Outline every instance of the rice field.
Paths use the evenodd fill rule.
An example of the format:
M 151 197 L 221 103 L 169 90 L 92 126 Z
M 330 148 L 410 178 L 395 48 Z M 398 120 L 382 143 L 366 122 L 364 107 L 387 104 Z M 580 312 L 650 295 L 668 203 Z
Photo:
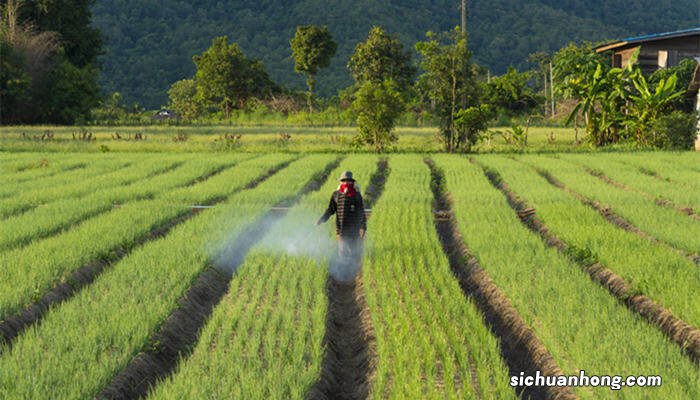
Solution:
M 56 153 L 0 152 L 0 311 L 0 399 L 146 398 L 151 399 L 545 399 L 700 399 L 700 155 L 695 153 L 493 154 L 472 155 L 400 154 L 388 155 L 247 151 L 232 153 L 157 152 Z M 367 207 L 368 227 L 362 250 L 361 273 L 347 281 L 337 262 L 333 222 L 316 226 L 342 171 L 353 170 Z M 539 372 L 560 385 L 529 384 L 523 379 Z M 601 378 L 595 384 L 579 385 L 582 375 Z

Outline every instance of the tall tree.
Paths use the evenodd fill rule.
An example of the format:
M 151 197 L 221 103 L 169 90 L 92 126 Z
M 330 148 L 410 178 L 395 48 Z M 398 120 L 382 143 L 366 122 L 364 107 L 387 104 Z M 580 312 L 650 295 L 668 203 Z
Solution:
M 451 31 L 441 34 L 427 33 L 428 41 L 416 43 L 416 48 L 422 57 L 421 65 L 424 72 L 420 79 L 419 87 L 426 91 L 424 95 L 431 103 L 432 113 L 439 121 L 440 134 L 446 150 L 452 152 L 460 150 L 467 143 L 463 142 L 468 136 L 460 130 L 465 128 L 456 123 L 457 117 L 463 103 L 468 107 L 476 104 L 478 90 L 474 77 L 473 69 L 470 63 L 471 55 L 466 46 L 467 35 L 457 27 Z
M 0 87 L 2 123 L 73 123 L 87 120 L 91 109 L 99 103 L 97 56 L 101 51 L 100 33 L 90 26 L 90 1 L 72 1 L 68 3 L 50 0 L 38 1 L 0 0 L 3 12 L 0 22 L 0 45 L 3 55 Z
M 197 96 L 200 101 L 220 108 L 228 118 L 234 108 L 243 108 L 247 100 L 252 97 L 262 97 L 271 93 L 276 88 L 263 68 L 262 63 L 258 60 L 247 58 L 236 43 L 228 45 L 228 37 L 224 36 L 213 39 L 211 47 L 201 54 L 193 57 L 197 70 L 195 77 L 197 84 Z
M 372 146 L 377 153 L 381 153 L 389 145 L 397 141 L 398 137 L 393 130 L 396 120 L 404 110 L 404 104 L 401 93 L 397 90 L 396 85 L 390 78 L 381 82 L 365 81 L 361 84 L 356 94 L 356 98 L 352 106 L 357 115 L 357 122 L 359 133 L 354 137 L 355 144 L 364 144 Z
M 97 58 L 102 52 L 103 41 L 99 30 L 91 25 L 92 14 L 91 10 L 96 0 L 24 0 L 20 12 L 20 20 L 32 20 L 39 31 L 51 31 L 59 33 L 67 61 L 80 68 L 97 63 Z
M 348 62 L 348 67 L 354 79 L 358 82 L 370 81 L 377 83 L 390 79 L 394 81 L 400 91 L 405 91 L 411 86 L 417 70 L 411 63 L 411 53 L 404 50 L 403 46 L 395 35 L 389 35 L 380 27 L 374 27 L 370 30 L 367 40 L 356 45 L 354 53 Z
M 197 100 L 197 87 L 195 81 L 192 79 L 184 79 L 173 83 L 168 92 L 170 100 L 170 106 L 183 120 L 188 121 L 197 117 L 200 112 L 200 104 Z
M 307 74 L 308 98 L 308 105 L 311 112 L 313 111 L 313 95 L 315 84 L 315 76 L 320 68 L 328 67 L 337 49 L 337 45 L 326 26 L 321 27 L 312 25 L 298 26 L 296 30 L 295 35 L 290 41 L 290 45 L 295 63 L 295 72 Z

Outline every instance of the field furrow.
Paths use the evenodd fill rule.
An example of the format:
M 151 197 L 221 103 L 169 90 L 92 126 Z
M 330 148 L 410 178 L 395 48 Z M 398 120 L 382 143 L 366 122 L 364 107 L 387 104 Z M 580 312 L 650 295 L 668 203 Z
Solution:
M 519 162 L 498 157 L 480 157 L 478 160 L 499 173 L 503 179 L 520 198 L 536 210 L 538 216 L 554 234 L 566 243 L 579 257 L 597 261 L 609 268 L 631 285 L 631 290 L 648 296 L 674 312 L 681 319 L 696 327 L 700 326 L 700 311 L 694 299 L 695 294 L 700 286 L 700 270 L 690 260 L 663 246 L 649 242 L 635 234 L 625 231 L 610 223 L 596 211 L 585 205 L 572 196 L 550 184 L 534 170 Z
M 696 191 L 689 190 L 662 179 L 644 173 L 637 168 L 631 166 L 618 161 L 614 158 L 601 156 L 593 158 L 579 155 L 560 156 L 563 160 L 576 162 L 589 168 L 591 173 L 595 174 L 604 179 L 611 179 L 610 184 L 621 186 L 653 200 L 658 204 L 676 208 L 685 213 L 697 215 L 700 211 L 700 190 Z
M 523 225 L 515 212 L 511 209 L 502 193 L 492 186 L 481 169 L 462 157 L 442 156 L 435 158 L 436 164 L 444 170 L 462 238 L 481 265 L 550 352 L 561 369 L 567 374 L 577 374 L 583 369 L 589 374 L 617 374 L 625 376 L 647 371 L 663 374 L 663 386 L 654 394 L 666 398 L 683 398 L 697 393 L 700 375 L 692 362 L 681 354 L 680 350 L 657 330 L 627 309 L 557 250 L 550 248 L 536 235 Z M 515 161 L 500 157 L 478 157 L 478 162 L 498 171 L 513 190 L 516 183 L 519 187 L 529 184 L 527 171 Z M 640 388 L 626 388 L 622 391 L 614 391 L 609 388 L 580 387 L 572 389 L 580 398 L 645 398 L 648 392 Z M 547 199 L 547 204 L 558 204 L 559 198 Z M 539 202 L 533 205 L 539 213 L 543 205 Z
M 97 397 L 102 398 L 131 398 L 144 397 L 150 388 L 160 380 L 170 375 L 180 361 L 189 355 L 191 349 L 197 342 L 202 327 L 209 318 L 213 309 L 221 300 L 228 288 L 229 280 L 238 270 L 250 250 L 281 218 L 283 214 L 277 209 L 284 206 L 289 206 L 326 180 L 332 169 L 337 166 L 337 160 L 327 165 L 325 169 L 313 177 L 306 186 L 300 189 L 296 197 L 284 199 L 254 221 L 250 222 L 246 228 L 240 232 L 237 239 L 227 245 L 225 251 L 203 271 L 185 294 L 178 301 L 179 307 L 168 317 L 142 353 L 133 359 L 110 383 Z
M 531 167 L 545 171 L 552 176 L 575 194 L 583 197 L 583 201 L 588 203 L 600 212 L 613 217 L 618 216 L 625 220 L 616 223 L 625 229 L 628 224 L 629 230 L 634 231 L 639 230 L 643 236 L 648 235 L 652 238 L 668 244 L 673 247 L 691 254 L 700 252 L 700 221 L 693 220 L 675 210 L 660 206 L 653 201 L 621 188 L 609 185 L 584 171 L 580 166 L 561 160 L 538 156 L 525 156 L 520 159 Z
M 122 258 L 128 250 L 132 249 L 151 233 L 190 212 L 190 202 L 198 194 L 201 204 L 213 204 L 265 176 L 269 171 L 289 161 L 291 157 L 272 155 L 245 161 L 201 183 L 167 192 L 157 199 L 134 202 L 87 221 L 74 229 L 53 237 L 42 240 L 22 248 L 0 253 L 0 270 L 5 278 L 0 283 L 0 322 L 20 312 L 45 296 L 50 296 L 54 284 L 66 281 L 74 272 L 83 269 L 91 270 L 95 264 L 111 263 Z M 214 180 L 225 181 L 225 186 Z
M 344 160 L 320 189 L 307 195 L 291 208 L 282 220 L 274 224 L 260 243 L 256 244 L 234 274 L 229 291 L 215 310 L 190 358 L 182 362 L 176 373 L 153 391 L 150 398 L 292 398 L 303 399 L 321 373 L 322 368 L 324 325 L 327 306 L 324 290 L 331 251 L 331 226 L 316 228 L 313 223 L 321 215 L 331 193 L 337 186 L 336 176 L 344 169 L 351 168 L 361 182 L 365 182 L 377 160 L 371 156 L 354 156 Z
M 150 242 L 132 253 L 106 272 L 89 288 L 54 310 L 49 312 L 37 328 L 27 332 L 16 340 L 11 348 L 0 355 L 0 390 L 11 397 L 36 397 L 51 390 L 53 399 L 93 397 L 148 344 L 151 337 L 178 306 L 177 302 L 207 266 L 212 258 L 238 239 L 249 225 L 283 199 L 292 198 L 313 174 L 323 168 L 334 157 L 326 155 L 315 155 L 298 160 L 263 182 L 253 190 L 243 191 L 228 198 L 227 204 L 202 213 L 174 229 L 164 238 Z M 25 371 L 32 371 L 36 379 L 24 380 Z
M 0 201 L 0 218 L 7 218 L 46 204 L 64 199 L 76 199 L 89 194 L 150 178 L 175 168 L 183 162 L 182 157 L 164 156 L 159 156 L 131 165 L 124 163 L 113 171 L 96 176 L 92 176 L 90 170 L 82 171 L 84 175 L 78 177 L 72 182 L 65 185 L 50 187 L 42 187 L 22 193 Z
M 204 178 L 236 162 L 240 157 L 229 157 L 220 159 L 196 160 L 189 161 L 170 171 L 148 179 L 138 181 L 122 186 L 105 190 L 76 199 L 59 200 L 3 221 L 4 228 L 0 233 L 0 252 L 12 248 L 18 247 L 60 232 L 88 219 L 130 202 L 154 198 L 161 193 L 177 187 L 187 185 L 199 178 Z
M 487 170 L 486 173 L 493 185 L 502 192 L 525 226 L 540 236 L 548 246 L 555 248 L 568 257 L 590 276 L 592 280 L 600 284 L 634 312 L 638 313 L 652 323 L 658 326 L 660 330 L 681 347 L 691 358 L 696 363 L 700 361 L 700 330 L 674 316 L 672 312 L 643 294 L 636 293 L 630 290 L 630 285 L 608 268 L 598 262 L 588 259 L 575 251 L 555 235 L 551 233 L 550 229 L 538 218 L 536 210 L 520 199 L 508 186 L 494 170 Z
M 368 238 L 363 266 L 365 293 L 376 335 L 377 351 L 377 363 L 375 377 L 370 392 L 370 398 L 515 398 L 515 391 L 508 386 L 508 370 L 500 356 L 497 341 L 485 326 L 483 318 L 471 300 L 464 297 L 458 283 L 453 277 L 447 258 L 443 253 L 433 223 L 432 205 L 433 195 L 430 189 L 431 175 L 421 156 L 395 156 L 390 158 L 391 173 L 382 196 L 374 207 L 368 229 Z
M 466 296 L 473 300 L 484 316 L 485 323 L 499 340 L 501 354 L 508 367 L 511 376 L 518 376 L 521 372 L 533 376 L 539 371 L 547 376 L 562 375 L 563 373 L 552 356 L 541 341 L 518 313 L 509 300 L 496 285 L 464 243 L 458 225 L 458 221 L 453 210 L 453 205 L 446 187 L 444 172 L 436 166 L 433 160 L 427 160 L 433 177 L 432 187 L 435 199 L 435 224 L 443 249 L 449 260 L 453 272 Z M 546 398 L 569 399 L 575 398 L 569 387 L 524 387 L 516 386 L 515 389 L 522 398 L 542 399 Z

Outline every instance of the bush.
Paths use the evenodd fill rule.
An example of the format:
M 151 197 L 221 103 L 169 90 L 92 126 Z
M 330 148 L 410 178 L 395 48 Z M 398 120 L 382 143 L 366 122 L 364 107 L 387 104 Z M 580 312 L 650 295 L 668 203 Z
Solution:
M 657 120 L 653 127 L 656 133 L 656 136 L 660 142 L 659 147 L 683 150 L 687 150 L 693 148 L 694 143 L 696 136 L 696 117 L 692 114 L 685 113 L 680 111 L 675 111 L 667 115 L 662 117 Z

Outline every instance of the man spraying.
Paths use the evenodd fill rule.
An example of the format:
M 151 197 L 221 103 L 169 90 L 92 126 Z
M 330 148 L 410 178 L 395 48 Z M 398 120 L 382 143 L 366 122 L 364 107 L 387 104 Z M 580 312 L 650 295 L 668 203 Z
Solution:
M 345 171 L 339 179 L 340 185 L 332 195 L 327 209 L 317 222 L 317 226 L 327 221 L 331 215 L 336 214 L 336 235 L 338 242 L 338 258 L 332 267 L 331 272 L 335 279 L 342 281 L 348 281 L 353 279 L 359 270 L 362 245 L 366 229 L 366 223 L 365 212 L 362 197 L 353 177 L 351 171 Z

